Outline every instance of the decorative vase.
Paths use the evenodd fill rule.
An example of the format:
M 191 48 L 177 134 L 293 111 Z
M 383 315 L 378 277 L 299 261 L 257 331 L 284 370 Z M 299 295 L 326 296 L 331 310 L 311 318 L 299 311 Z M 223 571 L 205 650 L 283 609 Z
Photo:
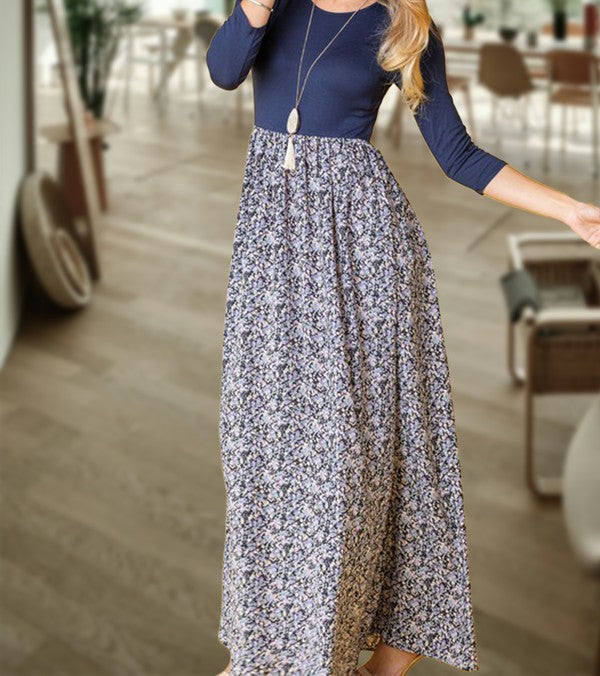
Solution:
M 474 37 L 474 27 L 468 24 L 464 24 L 464 40 L 467 41 L 472 41 Z
M 527 33 L 527 46 L 530 48 L 536 48 L 538 45 L 538 35 L 537 31 L 533 30 L 532 30 Z
M 560 10 L 554 12 L 554 19 L 553 24 L 554 34 L 554 38 L 561 41 L 566 39 L 567 35 L 567 15 L 565 11 Z
M 517 28 L 510 26 L 502 26 L 499 30 L 499 34 L 503 41 L 507 43 L 512 43 L 518 35 L 519 31 Z

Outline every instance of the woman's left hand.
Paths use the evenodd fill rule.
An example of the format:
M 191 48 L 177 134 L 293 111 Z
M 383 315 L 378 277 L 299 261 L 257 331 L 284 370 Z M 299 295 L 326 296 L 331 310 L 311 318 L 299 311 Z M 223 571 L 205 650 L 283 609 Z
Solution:
M 488 184 L 484 190 L 485 195 L 505 204 L 525 210 L 539 215 L 556 219 L 570 227 L 578 236 L 595 248 L 600 248 L 600 207 L 574 199 L 567 194 L 554 189 L 539 182 L 523 174 L 510 165 L 505 165 Z
M 593 247 L 600 249 L 600 207 L 586 203 L 579 202 L 574 205 L 565 222 L 572 230 Z

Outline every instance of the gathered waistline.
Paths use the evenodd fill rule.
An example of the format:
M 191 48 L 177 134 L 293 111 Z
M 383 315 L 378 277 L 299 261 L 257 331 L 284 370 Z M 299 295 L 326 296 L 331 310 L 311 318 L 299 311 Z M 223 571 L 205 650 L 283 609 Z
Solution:
M 330 136 L 314 134 L 305 134 L 298 132 L 293 135 L 294 138 L 312 140 L 351 143 L 356 143 L 366 146 L 380 154 L 379 149 L 369 140 L 358 137 L 334 136 Z M 288 134 L 289 133 L 278 130 L 271 129 L 255 124 L 253 126 L 252 134 L 257 132 L 270 134 L 281 138 L 287 140 Z

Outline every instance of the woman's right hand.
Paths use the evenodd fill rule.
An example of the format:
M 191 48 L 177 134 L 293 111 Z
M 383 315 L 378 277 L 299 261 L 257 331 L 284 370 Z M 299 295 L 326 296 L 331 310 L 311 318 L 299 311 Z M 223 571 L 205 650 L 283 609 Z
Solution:
M 254 27 L 259 27 L 263 26 L 268 22 L 271 12 L 249 0 L 240 0 L 241 7 L 248 18 L 249 23 Z M 271 8 L 274 6 L 275 0 L 261 0 L 259 1 Z

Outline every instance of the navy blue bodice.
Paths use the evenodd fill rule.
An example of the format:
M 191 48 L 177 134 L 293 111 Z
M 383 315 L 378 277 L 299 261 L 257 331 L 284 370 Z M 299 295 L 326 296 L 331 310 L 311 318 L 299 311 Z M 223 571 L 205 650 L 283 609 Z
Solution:
M 298 133 L 325 136 L 356 137 L 369 141 L 382 99 L 391 85 L 401 86 L 401 73 L 382 70 L 376 60 L 378 45 L 389 18 L 387 8 L 378 1 L 359 10 L 317 62 L 310 73 L 299 105 L 300 123 Z M 246 78 L 251 67 L 253 76 L 255 125 L 285 133 L 288 115 L 294 105 L 300 56 L 313 0 L 277 0 L 266 25 L 257 27 L 251 25 L 240 3 L 236 0 L 232 13 L 214 35 L 207 52 L 207 63 L 212 81 L 223 89 L 234 89 Z M 431 30 L 429 45 L 420 62 L 428 98 L 415 115 L 416 122 L 428 146 L 445 173 L 454 180 L 482 194 L 485 187 L 506 162 L 474 144 L 457 112 L 447 86 L 444 47 L 436 34 Z M 302 65 L 300 87 L 311 63 L 352 13 L 327 11 L 314 5 L 315 9 Z

